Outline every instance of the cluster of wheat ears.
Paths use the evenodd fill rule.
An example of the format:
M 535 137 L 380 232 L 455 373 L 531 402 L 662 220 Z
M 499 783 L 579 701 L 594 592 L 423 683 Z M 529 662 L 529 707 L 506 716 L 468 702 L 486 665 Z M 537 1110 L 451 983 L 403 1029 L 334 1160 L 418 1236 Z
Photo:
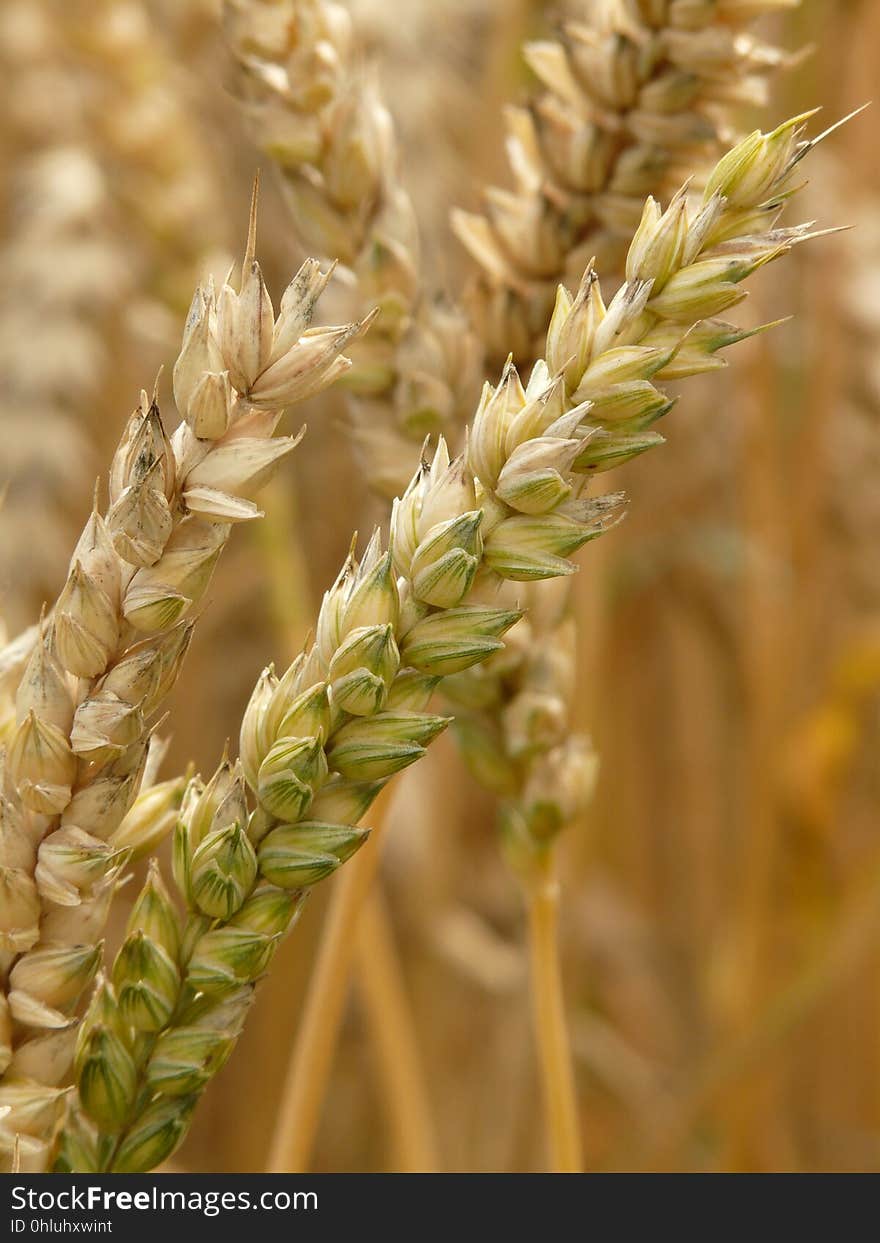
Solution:
M 799 165 L 814 147 L 804 115 L 733 142 L 736 107 L 762 102 L 766 78 L 784 59 L 750 33 L 752 22 L 797 0 L 620 0 L 575 4 L 554 37 L 524 49 L 536 81 L 531 97 L 506 113 L 512 184 L 487 190 L 483 214 L 454 212 L 452 228 L 475 262 L 470 292 L 461 304 L 429 288 L 420 267 L 418 228 L 395 147 L 393 127 L 344 7 L 329 0 L 226 0 L 223 18 L 236 92 L 256 142 L 277 170 L 308 259 L 274 306 L 256 257 L 256 193 L 244 258 L 234 277 L 196 289 L 173 370 L 174 414 L 145 391 L 127 423 L 56 600 L 0 653 L 0 1153 L 6 1169 L 143 1172 L 163 1164 L 182 1142 L 203 1092 L 233 1051 L 259 983 L 312 887 L 341 868 L 281 1102 L 270 1168 L 306 1167 L 363 910 L 377 866 L 387 787 L 453 720 L 464 758 L 498 803 L 499 842 L 528 909 L 534 1022 L 553 1169 L 581 1170 L 581 1141 L 556 946 L 556 842 L 591 797 L 598 759 L 570 722 L 574 613 L 568 588 L 576 551 L 619 521 L 625 497 L 595 492 L 589 478 L 664 444 L 657 429 L 683 379 L 724 367 L 723 350 L 752 333 L 721 318 L 744 298 L 747 278 L 816 233 L 780 219 L 798 190 Z M 277 432 L 286 410 L 340 381 L 347 392 L 350 438 L 367 482 L 391 501 L 387 521 L 350 554 L 324 597 L 307 646 L 286 670 L 264 669 L 239 727 L 237 755 L 223 755 L 214 774 L 161 777 L 163 708 L 191 642 L 212 573 L 236 524 L 260 522 L 256 496 L 301 439 Z M 110 907 L 131 866 L 172 836 L 172 878 L 152 858 L 117 955 L 108 962 L 102 944 Z M 351 323 L 316 327 L 312 318 L 337 262 L 346 275 Z

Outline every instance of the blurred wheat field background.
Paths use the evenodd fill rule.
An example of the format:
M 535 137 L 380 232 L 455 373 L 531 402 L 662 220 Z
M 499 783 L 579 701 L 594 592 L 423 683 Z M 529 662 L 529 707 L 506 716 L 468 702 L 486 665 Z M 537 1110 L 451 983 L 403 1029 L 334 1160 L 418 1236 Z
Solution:
M 605 491 L 627 490 L 627 519 L 578 554 L 563 676 L 572 726 L 590 737 L 600 760 L 594 796 L 559 840 L 561 964 L 586 1170 L 860 1171 L 880 1168 L 880 577 L 874 548 L 880 527 L 880 180 L 876 107 L 810 154 L 798 217 L 853 229 L 809 243 L 754 280 L 739 320 L 751 328 L 792 315 L 792 321 L 734 346 L 727 369 L 696 378 L 661 429 L 668 444 L 611 473 Z M 261 173 L 259 256 L 273 296 L 315 249 L 297 230 L 283 182 L 254 129 L 255 99 L 244 99 L 219 0 L 7 0 L 0 14 L 4 90 L 0 324 L 0 618 L 12 638 L 63 588 L 70 554 L 129 413 L 160 367 L 159 400 L 172 410 L 171 366 L 194 285 L 209 272 L 219 281 L 242 247 L 254 174 Z M 499 847 L 495 801 L 469 774 L 450 731 L 392 785 L 376 896 L 365 913 L 311 1159 L 312 1170 L 532 1171 L 550 1168 L 530 1014 L 526 917 L 519 889 Z M 260 498 L 267 517 L 236 532 L 199 609 L 199 627 L 171 700 L 162 776 L 214 769 L 268 660 L 283 669 L 308 639 L 318 607 L 358 528 L 363 538 L 388 516 L 352 450 L 351 400 L 337 387 L 307 401 L 286 430 L 308 423 L 308 435 Z M 503 109 L 537 90 L 520 45 L 553 37 L 563 19 L 591 22 L 601 4 L 530 0 L 346 0 L 366 76 L 376 81 L 397 129 L 399 171 L 419 225 L 420 280 L 469 308 L 480 303 L 474 265 L 449 224 L 453 208 L 479 213 L 486 185 L 506 184 Z M 193 1172 L 267 1169 L 274 1120 L 337 876 L 316 889 L 262 984 L 235 1053 L 210 1085 L 171 1168 Z M 819 130 L 874 97 L 880 77 L 880 7 L 875 0 L 803 0 L 760 19 L 760 36 L 787 53 L 770 78 L 766 107 L 732 99 L 727 140 L 822 105 Z M 443 346 L 458 359 L 456 400 L 473 409 L 466 327 L 455 321 Z M 141 863 L 111 911 L 107 954 L 115 953 L 144 876 Z M 323 323 L 358 319 L 345 278 L 328 286 Z M 482 307 L 488 377 L 498 379 L 492 316 Z M 417 463 L 421 435 L 408 435 L 404 481 Z M 596 265 L 614 293 L 612 241 Z

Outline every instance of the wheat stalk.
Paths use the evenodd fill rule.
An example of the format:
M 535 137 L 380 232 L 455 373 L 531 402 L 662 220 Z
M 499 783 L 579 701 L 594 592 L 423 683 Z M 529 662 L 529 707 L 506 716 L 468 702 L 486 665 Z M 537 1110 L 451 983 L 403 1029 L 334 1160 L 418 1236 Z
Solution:
M 194 626 L 185 616 L 203 596 L 233 525 L 261 516 L 252 498 L 300 439 L 274 435 L 284 408 L 331 384 L 350 365 L 340 350 L 364 328 L 366 321 L 340 327 L 308 328 L 316 302 L 329 278 L 314 259 L 306 263 L 285 292 L 277 318 L 254 254 L 256 195 L 240 287 L 201 287 L 194 298 L 173 376 L 176 401 L 184 420 L 169 438 L 155 399 L 143 394 L 116 453 L 110 473 L 110 506 L 106 516 L 94 509 L 74 552 L 67 582 L 41 630 L 16 692 L 15 719 L 6 727 L 2 819 L 2 876 L 5 893 L 2 952 L 4 980 L 1 1102 L 13 1105 L 0 1134 L 2 1150 L 10 1153 L 16 1130 L 23 1135 L 22 1157 L 35 1169 L 45 1164 L 64 1099 L 76 1033 L 76 1006 L 99 966 L 101 932 L 120 872 L 132 850 L 155 844 L 149 816 L 137 834 L 124 820 L 143 778 L 152 723 L 176 678 Z
M 799 116 L 769 134 L 753 134 L 720 161 L 695 209 L 679 193 L 664 213 L 650 199 L 627 259 L 628 281 L 606 308 L 595 272 L 588 268 L 576 298 L 560 289 L 545 352 L 525 388 L 510 363 L 496 386 L 487 385 L 474 417 L 466 453 L 451 461 L 443 441 L 394 506 L 387 549 L 376 532 L 359 562 L 351 553 L 318 613 L 315 641 L 280 678 L 264 670 L 242 722 L 239 763 L 224 761 L 207 785 L 194 778 L 184 799 L 175 839 L 174 873 L 188 910 L 181 924 L 154 868 L 132 916 L 127 939 L 83 1026 L 77 1055 L 80 1114 L 65 1135 L 63 1165 L 80 1169 L 145 1170 L 165 1159 L 182 1139 L 201 1093 L 236 1041 L 257 979 L 300 910 L 304 893 L 350 858 L 366 841 L 359 820 L 392 776 L 418 759 L 448 721 L 426 711 L 438 681 L 492 656 L 518 615 L 490 599 L 500 582 L 528 582 L 572 573 L 571 552 L 606 529 L 621 504 L 621 497 L 584 498 L 583 479 L 612 452 L 626 457 L 647 447 L 645 428 L 668 401 L 659 384 L 699 373 L 732 336 L 729 327 L 707 318 L 743 299 L 742 280 L 810 235 L 807 225 L 780 230 L 776 222 L 793 170 L 810 148 Z
M 362 934 L 358 939 L 358 963 L 357 992 L 370 1029 L 384 1105 L 388 1113 L 391 1144 L 390 1166 L 396 1173 L 434 1173 L 442 1170 L 436 1146 L 434 1121 L 423 1062 L 421 1034 L 414 1023 L 395 942 L 392 918 L 380 889 L 374 888 L 362 914 Z

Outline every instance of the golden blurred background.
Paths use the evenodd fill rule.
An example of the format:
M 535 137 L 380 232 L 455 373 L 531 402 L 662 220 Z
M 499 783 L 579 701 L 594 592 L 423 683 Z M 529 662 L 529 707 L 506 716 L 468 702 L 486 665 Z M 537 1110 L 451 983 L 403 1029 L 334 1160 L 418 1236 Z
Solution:
M 595 803 L 562 845 L 563 962 L 588 1170 L 865 1170 L 880 1168 L 880 572 L 875 542 L 880 534 L 880 117 L 875 108 L 844 129 L 810 161 L 807 215 L 851 230 L 810 245 L 755 284 L 745 315 L 754 325 L 795 313 L 792 322 L 735 348 L 728 370 L 696 383 L 663 427 L 668 447 L 618 472 L 631 501 L 626 522 L 583 552 L 576 589 L 579 651 L 576 725 L 592 734 L 602 761 Z M 0 612 L 13 635 L 61 588 L 70 549 L 137 391 L 172 361 L 192 286 L 205 269 L 221 274 L 243 241 L 252 179 L 261 162 L 228 91 L 228 58 L 212 0 L 7 0 L 0 12 L 3 165 L 0 306 Z M 441 1170 L 534 1170 L 546 1167 L 530 1029 L 521 901 L 497 850 L 492 804 L 467 775 L 450 737 L 399 780 L 381 880 L 414 1028 Z M 263 665 L 297 651 L 357 525 L 367 531 L 380 512 L 358 476 L 340 398 L 329 393 L 311 405 L 306 439 L 264 502 L 270 521 L 237 534 L 219 573 L 173 703 L 169 775 L 192 762 L 211 772 Z M 459 293 L 467 265 L 447 226 L 450 207 L 477 205 L 481 185 L 503 175 L 502 105 L 529 87 L 519 42 L 551 26 L 557 10 L 536 0 L 349 0 L 400 133 L 403 175 L 416 202 L 430 277 Z M 234 1058 L 210 1087 L 175 1169 L 259 1171 L 331 886 L 319 887 L 264 986 Z M 368 959 L 359 960 L 318 1138 L 315 1170 L 406 1169 L 406 1123 L 395 1106 L 395 1049 L 382 1042 L 388 1001 Z M 874 96 L 880 76 L 880 4 L 875 0 L 805 0 L 767 25 L 769 35 L 794 55 L 773 85 L 769 116 L 741 116 L 743 129 L 822 105 L 827 124 Z M 260 252 L 275 293 L 303 257 L 270 168 L 264 169 Z

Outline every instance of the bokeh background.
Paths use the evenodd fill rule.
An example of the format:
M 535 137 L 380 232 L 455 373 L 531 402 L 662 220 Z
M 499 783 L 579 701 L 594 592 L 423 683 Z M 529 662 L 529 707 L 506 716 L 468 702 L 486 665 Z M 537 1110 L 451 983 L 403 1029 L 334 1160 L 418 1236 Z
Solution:
M 669 446 L 619 473 L 632 502 L 626 522 L 585 550 L 576 590 L 580 632 L 576 724 L 592 734 L 602 760 L 596 800 L 563 845 L 564 968 L 589 1169 L 875 1171 L 880 1165 L 880 161 L 880 114 L 875 107 L 811 157 L 805 210 L 823 226 L 855 226 L 801 250 L 754 285 L 744 316 L 754 324 L 795 313 L 793 321 L 734 350 L 729 369 L 691 389 L 663 427 Z M 0 474 L 7 488 L 0 516 L 0 614 L 14 635 L 62 585 L 70 549 L 126 416 L 164 361 L 168 374 L 193 284 L 206 269 L 222 273 L 243 241 L 252 180 L 260 161 L 227 89 L 229 67 L 212 0 L 7 0 L 0 11 L 0 145 Z M 498 854 L 491 802 L 470 781 L 449 738 L 400 779 L 382 879 L 444 1170 L 533 1170 L 546 1166 L 528 1012 L 521 900 Z M 262 666 L 297 651 L 352 536 L 380 513 L 360 479 L 340 399 L 330 394 L 308 411 L 309 435 L 264 503 L 270 519 L 232 540 L 174 700 L 167 776 L 193 762 L 212 771 Z M 556 20 L 561 7 L 527 0 L 348 0 L 400 130 L 404 175 L 418 208 L 430 278 L 461 294 L 468 266 L 447 225 L 451 206 L 476 207 L 485 182 L 505 175 L 500 107 L 530 85 L 518 45 Z M 176 1169 L 259 1171 L 328 896 L 321 886 L 276 961 L 233 1059 L 207 1093 Z M 405 1169 L 405 1142 L 382 1036 L 383 997 L 366 959 L 359 962 L 314 1160 L 316 1170 Z M 740 117 L 744 128 L 822 104 L 828 123 L 876 95 L 880 76 L 880 4 L 875 0 L 806 0 L 767 27 L 793 58 L 774 84 L 769 115 Z M 270 169 L 265 170 L 259 251 L 276 292 L 302 258 Z

